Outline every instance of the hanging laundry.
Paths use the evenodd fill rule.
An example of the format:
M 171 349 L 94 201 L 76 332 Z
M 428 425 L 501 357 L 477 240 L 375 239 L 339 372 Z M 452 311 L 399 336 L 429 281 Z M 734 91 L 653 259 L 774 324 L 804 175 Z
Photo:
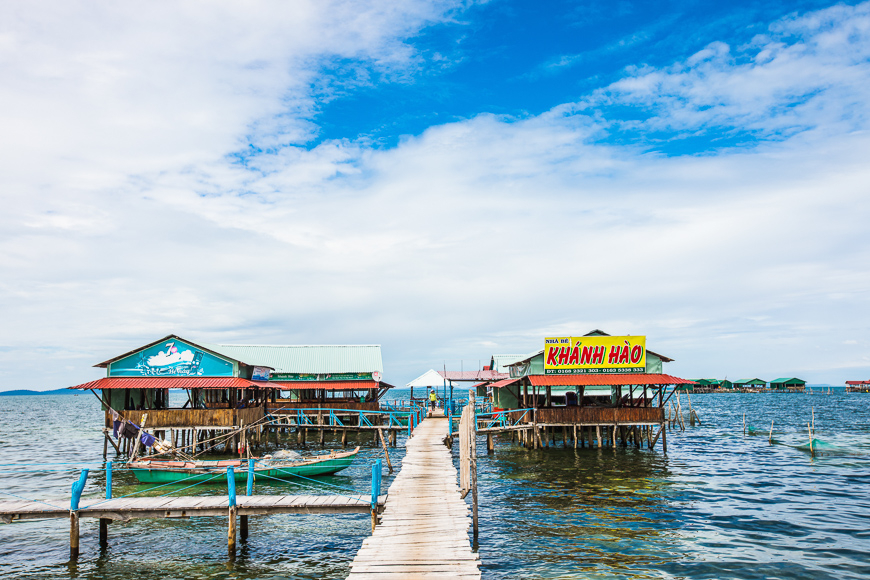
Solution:
M 120 421 L 120 417 L 116 411 L 114 409 L 110 408 L 110 412 L 113 422 L 118 422 Z
M 156 439 L 154 436 L 142 430 L 141 438 L 140 440 L 143 445 L 150 448 L 155 443 Z
M 137 435 L 139 430 L 138 426 L 133 423 L 129 421 L 125 421 L 121 429 L 121 435 L 128 438 L 134 439 Z
M 119 437 L 119 429 L 123 423 L 119 420 L 114 420 L 113 423 L 113 435 L 117 440 Z

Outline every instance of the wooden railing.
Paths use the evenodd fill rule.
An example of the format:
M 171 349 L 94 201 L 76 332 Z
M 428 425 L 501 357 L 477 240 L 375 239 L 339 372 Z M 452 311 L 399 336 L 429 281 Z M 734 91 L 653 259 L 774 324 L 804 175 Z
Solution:
M 279 399 L 274 402 L 270 402 L 266 412 L 280 414 L 283 412 L 289 413 L 301 409 L 331 409 L 338 410 L 342 409 L 355 410 L 376 411 L 380 410 L 378 402 L 340 401 L 330 401 L 328 400 L 323 402 L 309 401 L 302 402 L 288 399 Z
M 264 406 L 239 409 L 177 409 L 145 410 L 132 410 L 120 411 L 126 419 L 141 425 L 143 414 L 148 414 L 145 429 L 158 428 L 216 427 L 230 427 L 250 424 L 264 417 Z M 111 416 L 107 411 L 106 416 L 106 426 L 111 426 Z

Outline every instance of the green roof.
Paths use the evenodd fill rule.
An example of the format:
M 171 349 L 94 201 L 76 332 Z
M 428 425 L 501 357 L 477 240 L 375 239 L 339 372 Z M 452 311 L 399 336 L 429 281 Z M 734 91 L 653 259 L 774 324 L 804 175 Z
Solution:
M 744 384 L 763 385 L 767 384 L 766 381 L 756 378 L 752 378 L 750 379 L 741 379 L 734 381 L 734 384 Z
M 384 372 L 380 345 L 225 345 L 203 344 L 201 345 L 222 355 L 249 365 L 271 367 L 275 372 L 288 373 L 316 374 L 323 373 L 359 373 Z
M 521 354 L 499 354 L 497 355 L 492 355 L 491 362 L 493 370 L 499 373 L 509 373 L 508 365 L 523 359 L 529 355 Z
M 771 385 L 776 384 L 786 384 L 790 383 L 801 384 L 806 384 L 806 381 L 798 378 L 790 377 L 792 378 L 778 378 L 771 381 L 770 382 Z

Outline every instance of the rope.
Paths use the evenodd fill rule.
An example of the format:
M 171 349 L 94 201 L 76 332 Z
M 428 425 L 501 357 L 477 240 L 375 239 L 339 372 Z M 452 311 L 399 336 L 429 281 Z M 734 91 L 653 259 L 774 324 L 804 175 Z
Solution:
M 269 469 L 279 471 L 293 476 L 320 484 L 322 484 L 339 489 L 355 493 L 359 493 L 355 489 L 337 485 L 296 474 L 277 467 L 272 467 L 265 465 L 258 461 L 255 463 L 260 463 Z M 267 477 L 271 477 L 280 481 L 284 481 L 277 478 L 262 474 L 257 474 L 255 470 L 255 476 Z
M 200 482 L 197 482 L 192 485 L 176 490 L 167 493 L 159 497 L 166 497 L 174 493 L 188 489 L 196 486 L 202 484 L 206 483 L 216 478 L 227 474 L 225 473 L 218 473 L 210 478 Z
M 284 483 L 288 483 L 286 480 L 263 474 L 258 474 L 258 477 L 263 477 L 271 479 Z M 313 485 L 296 482 L 293 483 L 296 485 L 300 485 L 306 487 L 317 489 L 319 488 Z M 355 496 L 350 496 L 342 494 L 336 494 L 343 497 L 353 498 Z M 362 495 L 353 490 L 349 490 L 355 492 L 356 496 Z M 296 475 L 300 478 L 301 476 Z M 295 475 L 294 473 L 290 475 Z
M 0 491 L 0 493 L 21 499 L 30 502 L 42 504 L 53 508 L 58 509 L 65 510 L 66 508 L 47 503 L 42 501 L 29 499 L 19 495 L 4 491 Z
M 98 461 L 96 462 L 87 463 L 75 462 L 56 462 L 34 463 L 16 463 L 0 464 L 0 466 L 6 467 L 7 466 L 11 467 L 26 466 L 49 465 L 88 465 L 101 464 L 103 463 Z
M 174 482 L 170 482 L 146 489 L 140 490 L 124 495 L 107 499 L 85 507 L 80 509 L 87 509 L 115 499 L 120 499 L 153 490 L 180 483 L 202 475 L 203 474 L 195 474 Z M 206 482 L 197 482 L 201 484 Z

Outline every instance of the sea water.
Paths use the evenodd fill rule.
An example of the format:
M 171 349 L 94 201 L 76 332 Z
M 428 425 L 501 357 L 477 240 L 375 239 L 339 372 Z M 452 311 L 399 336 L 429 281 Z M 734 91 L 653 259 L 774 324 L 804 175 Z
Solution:
M 475 545 L 480 554 L 484 578 L 712 578 L 869 578 L 870 570 L 870 395 L 837 393 L 832 395 L 772 394 L 710 394 L 691 397 L 702 424 L 667 433 L 668 451 L 629 448 L 577 449 L 563 446 L 560 432 L 555 448 L 533 451 L 511 444 L 509 435 L 496 436 L 495 452 L 488 455 L 483 437 L 478 442 L 480 532 Z M 109 525 L 109 548 L 99 549 L 97 520 L 81 520 L 81 555 L 76 563 L 69 562 L 69 524 L 65 518 L 0 524 L 0 575 L 4 578 L 106 578 L 110 579 L 217 578 L 344 578 L 359 545 L 371 533 L 368 514 L 251 516 L 248 542 L 240 542 L 236 561 L 226 559 L 226 517 L 161 520 L 147 519 Z M 68 505 L 71 485 L 84 466 L 91 468 L 81 505 L 86 506 L 105 497 L 100 404 L 89 392 L 74 396 L 0 397 L 0 495 L 7 500 L 19 496 Z M 384 454 L 368 434 L 361 436 L 362 451 L 352 467 L 321 482 L 257 482 L 256 493 L 369 493 L 372 461 Z M 128 472 L 114 471 L 114 497 L 153 487 L 138 485 Z M 340 448 L 340 441 L 328 437 L 323 450 L 316 442 L 300 450 L 294 436 L 282 435 L 282 447 L 310 453 Z M 183 494 L 226 494 L 225 482 L 185 490 Z M 805 449 L 814 408 L 817 456 Z M 403 436 L 389 454 L 397 470 L 401 466 Z M 385 468 L 383 487 L 392 481 Z M 774 445 L 768 442 L 772 419 Z M 171 486 L 144 495 L 160 495 Z

